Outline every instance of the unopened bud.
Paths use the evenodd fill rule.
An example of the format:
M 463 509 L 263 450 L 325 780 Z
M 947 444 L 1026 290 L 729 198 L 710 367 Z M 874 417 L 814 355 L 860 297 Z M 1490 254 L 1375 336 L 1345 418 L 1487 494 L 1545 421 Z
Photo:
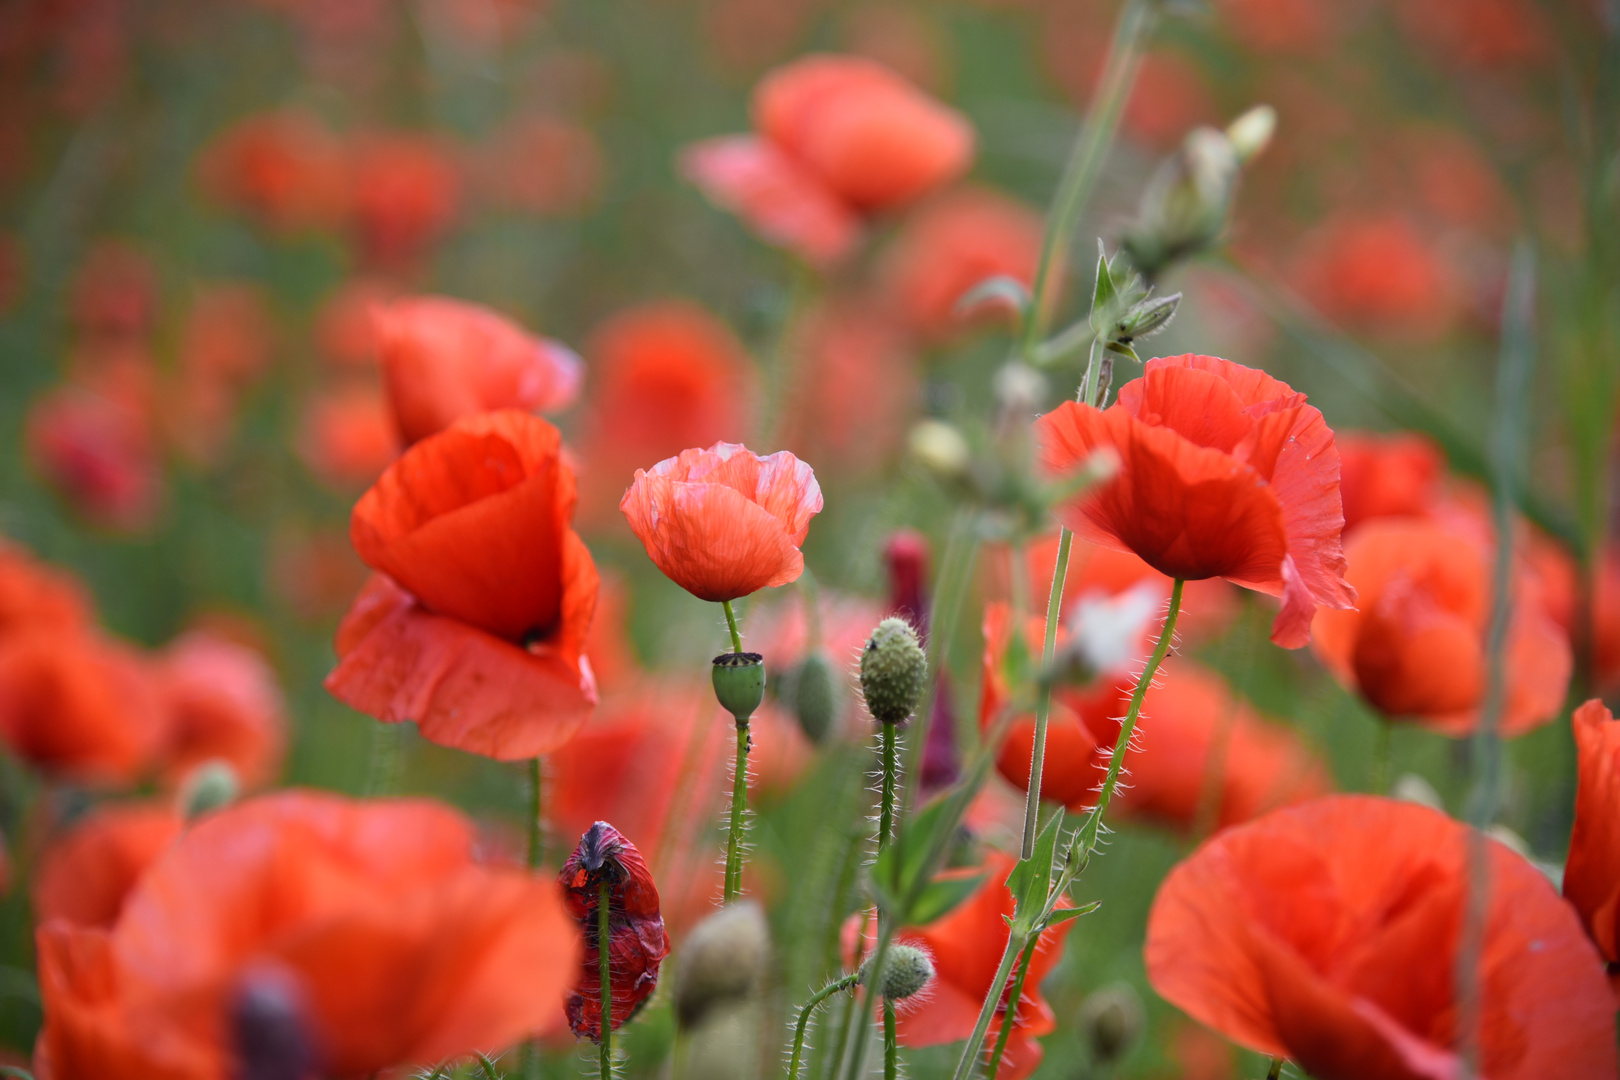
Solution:
M 809 652 L 792 674 L 787 702 L 805 735 L 814 743 L 820 744 L 831 731 L 840 708 L 840 681 L 834 666 L 823 650 Z
M 954 479 L 963 476 L 972 464 L 972 450 L 965 438 L 955 427 L 943 421 L 930 419 L 921 421 L 913 427 L 908 440 L 910 453 L 928 471 L 941 479 Z
M 1248 110 L 1233 121 L 1226 129 L 1226 134 L 1240 163 L 1246 164 L 1266 148 L 1274 133 L 1277 122 L 1277 112 L 1270 105 L 1258 105 Z
M 1181 300 L 1181 293 L 1176 293 L 1165 297 L 1145 299 L 1132 307 L 1115 323 L 1113 339 L 1127 344 L 1135 340 L 1150 336 L 1165 327 L 1175 315 Z
M 1205 126 L 1190 131 L 1178 152 L 1158 168 L 1145 191 L 1137 219 L 1121 242 L 1135 267 L 1151 281 L 1172 263 L 1196 255 L 1213 244 L 1225 225 L 1240 161 L 1226 133 Z
M 691 931 L 681 952 L 673 983 L 673 1002 L 677 1023 L 686 1030 L 696 1026 L 715 1010 L 742 1002 L 757 994 L 767 966 L 770 947 L 768 924 L 760 905 L 750 900 L 731 903 L 703 920 Z
M 1046 401 L 1047 382 L 1040 372 L 1025 364 L 1015 361 L 1006 364 L 998 371 L 994 379 L 994 388 L 999 404 L 1004 411 L 1016 414 L 1029 414 L 1040 410 Z
M 921 948 L 903 944 L 892 944 L 885 957 L 882 985 L 879 989 L 881 996 L 892 1001 L 904 1000 L 922 991 L 935 976 L 935 967 L 929 954 Z M 861 984 L 870 987 L 872 966 L 876 955 L 867 958 L 861 969 Z
M 751 718 L 763 699 L 766 681 L 762 655 L 758 653 L 727 653 L 713 658 L 711 674 L 714 691 L 721 706 L 731 713 L 739 724 Z
M 901 723 L 911 715 L 923 693 L 927 670 L 927 659 L 915 631 L 909 623 L 897 616 L 882 621 L 874 630 L 863 650 L 860 666 L 860 679 L 867 709 L 874 719 L 883 723 Z
M 226 760 L 212 759 L 195 767 L 188 773 L 180 790 L 178 799 L 182 817 L 190 822 L 234 802 L 240 792 L 240 782 L 234 769 Z
M 1111 1063 L 1124 1056 L 1141 1036 L 1145 1021 L 1143 1005 L 1137 992 L 1129 984 L 1116 983 L 1100 989 L 1087 997 L 1082 1004 L 1080 1012 L 1080 1027 L 1095 1062 L 1101 1064 Z

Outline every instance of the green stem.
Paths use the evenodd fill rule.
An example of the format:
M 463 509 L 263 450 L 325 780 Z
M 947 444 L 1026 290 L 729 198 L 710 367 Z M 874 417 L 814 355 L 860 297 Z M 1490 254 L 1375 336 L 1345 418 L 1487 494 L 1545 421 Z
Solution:
M 740 893 L 740 880 L 742 868 L 741 842 L 744 829 L 747 797 L 747 772 L 750 743 L 750 726 L 748 720 L 737 720 L 736 725 L 737 738 L 732 799 L 726 852 L 724 902 L 730 904 Z
M 494 1064 L 486 1054 L 478 1053 L 477 1058 L 481 1070 L 487 1080 L 501 1080 L 500 1075 L 496 1071 Z
M 529 763 L 529 777 L 527 835 L 527 867 L 532 870 L 539 868 L 542 864 L 544 856 L 544 831 L 542 821 L 543 763 L 541 758 L 535 757 Z
M 1049 594 L 1043 650 L 1042 671 L 1037 701 L 1034 740 L 1025 811 L 1021 858 L 1028 859 L 1032 855 L 1037 834 L 1041 792 L 1052 692 L 1051 682 L 1043 674 L 1051 668 L 1055 651 L 1064 587 L 1072 545 L 1072 534 L 1066 527 L 1060 531 L 1060 541 Z M 1023 629 L 1015 624 L 1013 633 L 1021 633 Z
M 897 1080 L 898 1072 L 898 1064 L 895 1008 L 892 1002 L 885 997 L 883 1004 L 884 1050 L 884 1080 Z
M 974 1070 L 987 1033 L 1016 960 L 1027 943 L 1017 934 L 1010 932 L 995 976 L 988 990 L 973 1032 L 969 1038 L 951 1080 L 968 1080 Z
M 1032 959 L 1040 940 L 1039 933 L 1032 935 L 1020 956 L 1016 974 L 1004 1013 L 1000 1030 L 988 1066 L 988 1080 L 996 1080 L 1011 1033 L 1016 1023 L 1017 1012 Z
M 874 994 L 881 990 L 888 954 L 894 931 L 893 921 L 879 912 L 877 944 L 865 969 L 873 974 L 868 987 L 869 992 Z M 866 1075 L 865 1070 L 866 1055 L 869 1045 L 868 1014 L 863 1010 L 857 1020 L 855 1035 L 856 1041 L 852 1050 L 849 1068 L 846 1074 L 847 1080 L 859 1080 Z
M 1279 1080 L 1285 1060 L 1283 1057 L 1276 1057 L 1272 1059 L 1267 1076 L 1267 1080 Z
M 890 839 L 896 789 L 897 753 L 897 734 L 895 724 L 881 723 L 881 730 L 883 754 L 883 769 L 880 810 L 880 818 L 877 842 L 880 854 L 887 846 Z
M 859 974 L 852 974 L 834 981 L 815 993 L 801 1009 L 797 1020 L 788 1073 L 789 1080 L 797 1080 L 800 1063 L 809 1020 L 813 1012 L 825 999 L 838 992 L 854 987 L 859 981 Z
M 1391 788 L 1393 723 L 1381 717 L 1375 720 L 1376 728 L 1370 783 L 1371 793 L 1377 795 L 1387 795 Z
M 599 890 L 597 918 L 597 935 L 600 1023 L 600 1080 L 612 1080 L 612 1066 L 613 994 L 611 980 L 611 876 L 604 875 Z
M 1134 80 L 1144 40 L 1154 19 L 1151 0 L 1131 0 L 1119 18 L 1099 89 L 1073 147 L 1051 207 L 1031 291 L 1031 303 L 1023 327 L 1019 353 L 1026 363 L 1033 363 L 1046 327 L 1046 295 L 1061 245 L 1066 244 L 1096 182 Z
M 727 621 L 734 653 L 742 653 L 743 651 L 738 623 L 730 600 L 724 600 L 722 605 Z

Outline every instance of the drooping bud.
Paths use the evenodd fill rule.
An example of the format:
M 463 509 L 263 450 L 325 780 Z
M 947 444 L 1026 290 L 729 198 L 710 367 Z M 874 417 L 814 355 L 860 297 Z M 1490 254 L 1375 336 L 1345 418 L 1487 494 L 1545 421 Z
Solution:
M 729 904 L 700 922 L 690 933 L 679 956 L 673 984 L 673 1002 L 677 1024 L 688 1030 L 698 1025 L 715 1010 L 739 1004 L 758 993 L 766 971 L 770 950 L 769 925 L 759 904 L 745 900 Z
M 1080 1029 L 1096 1064 L 1109 1064 L 1124 1056 L 1141 1036 L 1145 1020 L 1143 1005 L 1137 991 L 1127 983 L 1115 983 L 1100 989 L 1087 997 L 1082 1004 L 1080 1012 Z
M 874 630 L 863 650 L 860 667 L 860 678 L 867 709 L 874 719 L 883 723 L 902 723 L 910 716 L 923 692 L 927 671 L 927 660 L 914 629 L 903 618 L 891 617 L 882 621 Z
M 825 650 L 816 649 L 807 654 L 786 680 L 786 690 L 783 700 L 790 708 L 804 733 L 813 743 L 821 744 L 831 732 L 841 707 L 840 678 Z
M 933 475 L 942 480 L 955 480 L 964 477 L 968 472 L 972 462 L 972 450 L 965 437 L 953 426 L 945 421 L 930 419 L 919 422 L 912 428 L 908 441 L 910 455 Z
M 309 1080 L 316 1075 L 316 1050 L 306 1012 L 303 991 L 294 975 L 277 967 L 252 967 L 242 978 L 228 1006 L 229 1027 L 236 1061 L 233 1076 L 237 1080 Z
M 749 720 L 763 699 L 766 679 L 762 653 L 739 652 L 722 654 L 715 657 L 712 663 L 712 684 L 719 703 L 740 723 Z
M 234 768 L 225 760 L 212 759 L 193 768 L 186 776 L 177 798 L 183 819 L 190 822 L 234 802 L 240 791 L 240 781 Z
M 1268 105 L 1258 105 L 1243 113 L 1227 127 L 1226 132 L 1240 163 L 1246 164 L 1266 148 L 1274 133 L 1278 117 L 1275 109 Z
M 890 946 L 885 959 L 883 976 L 879 990 L 881 996 L 892 1001 L 904 1000 L 922 991 L 935 976 L 935 969 L 932 959 L 926 951 L 914 946 L 897 943 Z M 870 987 L 872 966 L 876 955 L 867 958 L 860 971 L 862 985 Z

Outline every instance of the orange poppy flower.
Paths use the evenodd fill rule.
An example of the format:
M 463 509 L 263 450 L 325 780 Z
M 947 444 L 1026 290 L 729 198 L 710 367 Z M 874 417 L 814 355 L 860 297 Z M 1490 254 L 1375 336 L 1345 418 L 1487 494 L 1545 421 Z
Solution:
M 196 1080 L 253 1074 L 253 1051 L 273 1025 L 277 1050 L 301 1050 L 307 1072 L 333 1076 L 363 1076 L 394 1067 L 426 1066 L 481 1050 L 498 1049 L 562 1023 L 561 999 L 580 955 L 579 939 L 553 883 L 516 870 L 479 865 L 474 859 L 475 829 L 455 811 L 421 799 L 357 802 L 326 794 L 293 791 L 237 804 L 197 822 L 141 877 L 111 931 L 50 921 L 37 931 L 45 1025 L 36 1049 L 35 1072 L 44 1080 L 133 1080 L 151 1076 Z
M 381 361 L 395 421 L 407 445 L 442 430 L 459 417 L 504 408 L 551 413 L 567 408 L 577 395 L 583 370 L 580 359 L 554 340 L 532 337 L 510 320 L 483 306 L 433 295 L 400 299 L 373 309 Z
M 684 149 L 679 160 L 682 173 L 717 206 L 741 217 L 764 241 L 792 251 L 814 266 L 825 267 L 839 261 L 855 247 L 861 235 L 861 220 L 854 210 L 838 199 L 819 180 L 772 143 L 748 134 L 705 139 Z
M 1578 757 L 1578 779 L 1575 821 L 1563 882 L 1564 895 L 1577 910 L 1616 979 L 1616 989 L 1620 992 L 1620 725 L 1599 699 L 1584 702 L 1574 713 L 1573 725 Z
M 1341 487 L 1346 533 L 1365 520 L 1381 517 L 1413 517 L 1426 515 L 1439 500 L 1445 462 L 1438 448 L 1426 437 L 1410 433 L 1383 435 L 1355 432 L 1336 436 L 1341 461 Z
M 352 197 L 349 208 L 363 257 L 370 264 L 393 267 L 411 263 L 443 235 L 458 213 L 462 199 L 462 181 L 456 165 L 445 146 L 432 136 L 404 134 L 375 134 L 360 138 L 351 155 Z
M 165 779 L 179 783 L 194 767 L 217 758 L 230 764 L 244 786 L 255 787 L 271 781 L 279 771 L 286 744 L 286 724 L 282 696 L 274 674 L 259 652 L 206 631 L 193 631 L 171 643 L 155 666 L 154 677 L 166 716 L 166 737 L 159 754 Z
M 543 419 L 509 410 L 465 417 L 408 450 L 358 502 L 351 519 L 351 538 L 360 557 L 378 573 L 355 602 L 336 635 L 339 664 L 325 684 L 338 699 L 387 723 L 414 719 L 428 740 L 506 761 L 548 754 L 574 735 L 597 700 L 594 677 L 582 656 L 599 580 L 589 550 L 570 526 L 575 500 L 574 474 L 562 457 L 560 433 Z
M 1485 640 L 1491 605 L 1492 543 L 1460 523 L 1390 518 L 1366 522 L 1347 543 L 1348 579 L 1359 595 L 1359 611 L 1320 611 L 1315 619 L 1316 653 L 1343 684 L 1356 690 L 1389 719 L 1409 719 L 1445 734 L 1459 736 L 1471 732 L 1486 688 Z M 1556 717 L 1571 675 L 1572 659 L 1567 636 L 1547 612 L 1533 576 L 1522 565 L 1516 570 L 1515 601 L 1507 645 L 1506 696 L 1501 722 L 1502 734 L 1514 737 Z
M 1458 1075 L 1464 1067 L 1454 1049 L 1456 954 L 1467 893 L 1466 827 L 1427 806 L 1365 796 L 1337 796 L 1283 810 L 1217 835 L 1171 872 L 1160 888 L 1149 916 L 1145 956 L 1149 979 L 1160 994 L 1195 1018 L 1259 1053 L 1287 1057 L 1320 1080 L 1427 1080 Z M 1499 844 L 1489 844 L 1489 904 L 1480 966 L 1483 996 L 1481 1073 L 1497 1080 L 1613 1077 L 1617 1069 L 1614 1008 L 1600 961 L 1574 915 L 1535 866 Z
M 0 640 L 16 632 L 36 627 L 64 630 L 82 629 L 90 622 L 91 602 L 83 586 L 70 574 L 41 562 L 24 548 L 0 538 Z
M 251 215 L 270 229 L 281 231 L 333 227 L 339 222 L 348 200 L 348 174 L 346 154 L 339 140 L 314 117 L 298 112 L 271 112 L 248 117 L 225 132 L 206 150 L 199 164 L 205 190 L 218 202 Z
M 9 635 L 0 647 L 0 736 L 12 753 L 48 773 L 78 782 L 105 784 L 131 782 L 145 771 L 165 735 L 162 711 L 147 664 L 133 649 L 88 632 L 39 627 Z
M 1087 539 L 1134 552 L 1155 569 L 1173 578 L 1197 579 L 1221 577 L 1247 588 L 1282 597 L 1282 609 L 1273 625 L 1272 641 L 1291 649 L 1307 643 L 1316 607 L 1350 608 L 1356 595 L 1345 581 L 1337 451 L 1321 413 L 1287 385 L 1261 372 L 1219 358 L 1190 355 L 1149 360 L 1142 376 L 1120 388 L 1118 403 L 1105 411 L 1070 401 L 1036 421 L 1043 462 L 1051 472 L 1067 472 L 1104 446 L 1118 454 L 1122 465 L 1116 477 L 1059 510 L 1060 520 Z
M 31 891 L 36 923 L 61 919 L 75 926 L 109 928 L 115 924 L 126 899 L 148 867 L 180 836 L 184 824 L 174 806 L 164 803 L 137 803 L 99 807 L 49 842 L 40 859 Z
M 823 508 L 822 494 L 810 466 L 785 451 L 761 458 L 740 444 L 720 442 L 707 450 L 691 449 L 637 473 L 619 506 L 652 560 L 666 576 L 701 599 L 722 602 L 797 580 L 803 570 L 802 546 L 812 517 Z
M 1454 270 L 1442 258 L 1435 245 L 1410 222 L 1399 215 L 1369 216 L 1345 215 L 1329 220 L 1307 239 L 1291 271 L 1301 290 L 1329 317 L 1353 328 L 1403 340 L 1430 340 L 1445 333 L 1459 310 L 1459 284 Z

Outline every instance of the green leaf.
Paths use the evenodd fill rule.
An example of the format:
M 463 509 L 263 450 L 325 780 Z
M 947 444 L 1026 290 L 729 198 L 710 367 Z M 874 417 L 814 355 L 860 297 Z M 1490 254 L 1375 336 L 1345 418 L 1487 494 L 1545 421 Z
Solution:
M 1087 904 L 1071 908 L 1054 910 L 1046 920 L 1047 928 L 1053 927 L 1095 911 L 1101 906 L 1101 901 L 1092 901 Z
M 1141 363 L 1140 357 L 1130 345 L 1110 340 L 1104 346 L 1107 351 L 1129 359 L 1139 364 Z
M 1098 244 L 1099 254 L 1091 316 L 1091 326 L 1100 336 L 1111 318 L 1111 314 L 1118 303 L 1118 294 L 1110 268 L 1105 245 L 1099 237 Z
M 1017 864 L 1007 880 L 1007 885 L 1015 900 L 1015 923 L 1021 925 L 1025 933 L 1031 931 L 1037 914 L 1044 909 L 1050 887 L 1056 846 L 1064 814 L 1060 806 L 1037 837 L 1031 857 Z
M 953 313 L 960 317 L 970 313 L 979 306 L 998 301 L 1012 307 L 1021 319 L 1025 318 L 1032 304 L 1032 300 L 1028 288 L 1017 279 L 1006 275 L 996 275 L 979 282 L 962 295 L 953 305 Z
M 985 874 L 971 876 L 936 879 L 926 886 L 905 914 L 902 921 L 906 925 L 925 925 L 945 915 L 961 903 L 983 883 Z

